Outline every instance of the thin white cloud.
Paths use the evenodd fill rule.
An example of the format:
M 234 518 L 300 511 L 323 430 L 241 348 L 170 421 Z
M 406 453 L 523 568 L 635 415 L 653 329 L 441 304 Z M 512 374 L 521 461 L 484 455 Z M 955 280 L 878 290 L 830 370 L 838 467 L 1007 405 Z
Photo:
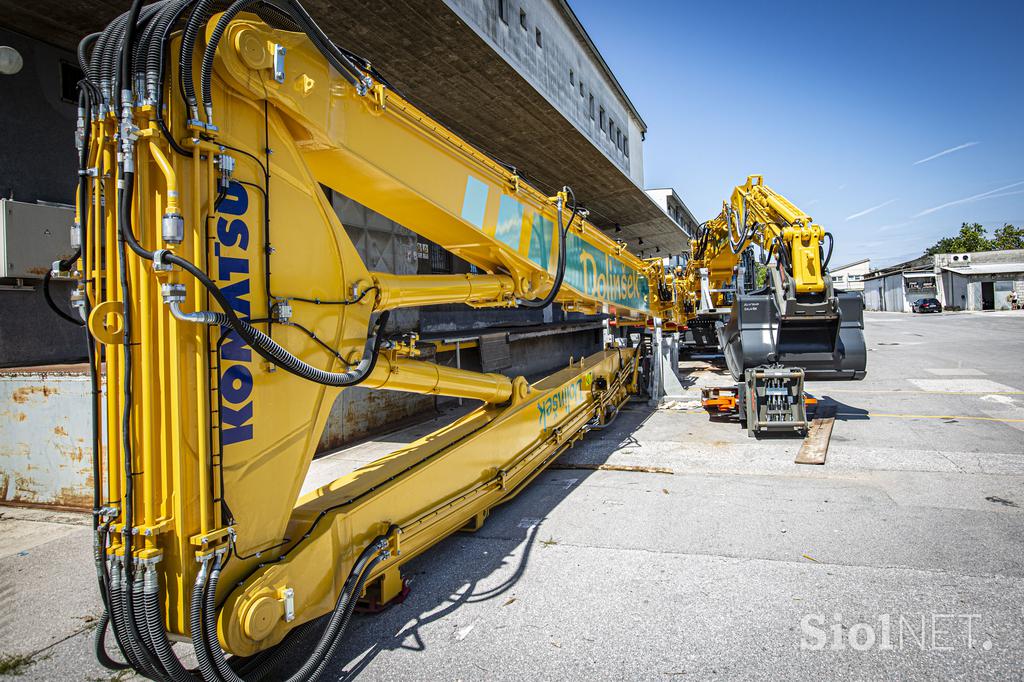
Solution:
M 888 224 L 878 227 L 876 231 L 880 232 L 884 232 L 892 230 L 897 228 L 906 226 L 912 223 L 914 221 L 905 221 L 898 223 Z
M 858 218 L 871 213 L 891 204 L 899 199 L 894 198 L 884 202 L 876 206 L 874 206 L 846 217 L 845 220 L 847 221 Z
M 972 141 L 949 148 L 915 162 L 911 165 L 919 165 L 949 154 L 977 145 L 980 142 Z
M 952 206 L 1006 196 L 1019 192 L 1008 192 L 1006 191 L 1024 185 L 1024 181 L 1019 181 L 1008 185 L 967 197 L 949 202 L 933 207 L 924 210 L 915 215 L 914 218 L 921 217 Z

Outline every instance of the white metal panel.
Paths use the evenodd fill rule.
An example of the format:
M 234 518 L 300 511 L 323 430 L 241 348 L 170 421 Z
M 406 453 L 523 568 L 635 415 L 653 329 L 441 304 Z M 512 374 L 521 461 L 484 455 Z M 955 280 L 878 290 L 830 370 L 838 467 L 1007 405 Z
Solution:
M 92 463 L 90 399 L 91 387 L 86 365 L 71 368 L 10 370 L 0 371 L 0 503 L 17 503 L 87 509 L 92 507 Z

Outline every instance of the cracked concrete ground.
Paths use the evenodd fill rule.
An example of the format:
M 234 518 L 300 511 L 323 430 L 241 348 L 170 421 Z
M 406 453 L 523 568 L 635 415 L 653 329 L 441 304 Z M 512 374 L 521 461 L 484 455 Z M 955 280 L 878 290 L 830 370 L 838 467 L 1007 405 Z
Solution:
M 494 511 L 480 532 L 453 536 L 406 566 L 413 590 L 406 601 L 378 615 L 355 617 L 326 679 L 673 679 L 678 677 L 769 678 L 1023 678 L 1024 648 L 1024 315 L 868 315 L 869 374 L 863 382 L 811 383 L 808 390 L 839 403 L 827 464 L 819 467 L 792 464 L 800 441 L 784 438 L 750 439 L 737 424 L 715 423 L 690 406 L 701 385 L 725 381 L 708 360 L 684 361 L 682 375 L 688 394 L 669 409 L 654 410 L 634 402 L 607 431 L 591 434 L 517 498 Z M 90 637 L 97 610 L 87 518 L 4 508 L 0 526 L 0 653 L 32 656 L 21 668 L 22 679 L 85 680 L 110 677 L 91 660 Z M 318 459 L 311 475 L 326 478 L 427 432 L 427 423 Z M 662 468 L 672 474 L 572 468 L 598 464 Z

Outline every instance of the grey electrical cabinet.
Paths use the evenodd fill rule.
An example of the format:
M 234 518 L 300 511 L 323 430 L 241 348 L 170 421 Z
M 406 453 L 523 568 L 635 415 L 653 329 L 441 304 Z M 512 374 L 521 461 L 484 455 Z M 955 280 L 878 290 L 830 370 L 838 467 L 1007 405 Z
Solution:
M 70 229 L 74 219 L 73 209 L 64 207 L 20 202 L 7 199 L 0 199 L 0 278 L 41 279 L 51 267 L 53 261 L 63 259 L 73 254 L 70 244 Z

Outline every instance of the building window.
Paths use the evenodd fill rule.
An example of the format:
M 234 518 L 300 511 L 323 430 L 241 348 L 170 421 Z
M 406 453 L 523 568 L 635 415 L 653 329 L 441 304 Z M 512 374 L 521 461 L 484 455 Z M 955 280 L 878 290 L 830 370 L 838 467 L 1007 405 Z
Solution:
M 570 85 L 574 86 L 575 84 L 575 75 L 573 69 L 569 69 L 569 75 Z
M 623 152 L 626 158 L 629 158 L 629 149 L 628 136 L 624 136 L 623 141 Z
M 527 23 L 526 14 L 525 10 L 521 9 L 519 16 L 519 21 L 522 29 L 525 30 L 527 29 Z
M 537 47 L 543 47 L 542 42 L 542 34 L 539 27 L 535 29 L 535 39 Z
M 579 85 L 579 91 L 581 98 L 584 97 L 584 82 L 580 78 Z
M 589 116 L 592 121 L 595 115 L 595 111 L 594 98 L 592 93 L 589 98 Z
M 599 127 L 602 133 L 604 132 L 605 120 L 605 111 L 603 107 L 599 107 Z
M 431 274 L 451 274 L 453 269 L 453 260 L 452 253 L 435 243 L 429 242 L 429 255 Z
M 610 140 L 614 143 L 614 128 L 615 128 L 613 120 L 609 116 L 608 127 L 608 136 Z
M 502 22 L 504 22 L 507 26 L 508 22 L 508 15 L 507 0 L 497 0 L 498 15 Z
M 616 130 L 616 144 L 617 146 L 621 151 L 622 147 L 622 137 L 621 130 L 617 129 Z
M 59 65 L 60 87 L 61 99 L 66 102 L 73 103 L 78 103 L 78 84 L 84 77 L 82 70 L 77 66 L 60 59 Z

